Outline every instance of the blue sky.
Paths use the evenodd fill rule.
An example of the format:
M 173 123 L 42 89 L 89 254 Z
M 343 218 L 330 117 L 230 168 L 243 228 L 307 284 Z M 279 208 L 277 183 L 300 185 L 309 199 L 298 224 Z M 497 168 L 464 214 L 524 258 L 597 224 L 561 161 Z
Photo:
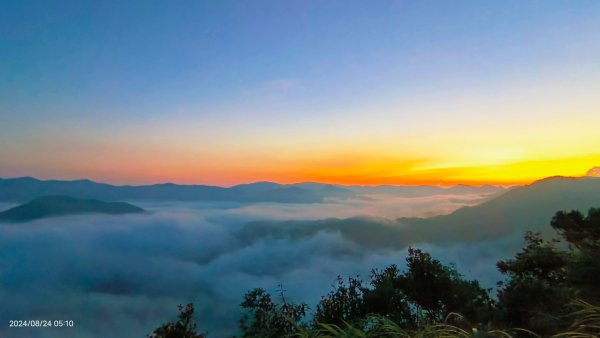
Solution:
M 487 120 L 501 124 L 490 132 L 506 133 L 509 126 L 549 118 L 553 123 L 567 119 L 583 120 L 598 115 L 597 102 L 593 98 L 600 76 L 600 1 L 286 1 L 99 1 L 4 1 L 0 3 L 0 127 L 0 140 L 11 147 L 0 154 L 10 160 L 0 161 L 0 176 L 47 172 L 55 176 L 87 175 L 83 168 L 23 158 L 22 151 L 35 152 L 45 144 L 54 144 L 71 155 L 65 162 L 75 162 L 82 153 L 108 147 L 135 148 L 145 138 L 144 149 L 154 143 L 167 144 L 183 155 L 205 139 L 194 139 L 193 133 L 206 133 L 224 153 L 255 157 L 273 144 L 311 148 L 312 141 L 339 149 L 355 136 L 382 147 L 377 135 L 392 135 L 391 125 L 400 133 L 409 128 L 426 138 L 442 129 L 463 128 L 482 130 Z M 276 161 L 283 150 L 270 148 L 264 162 Z M 515 102 L 495 112 L 481 108 Z M 412 145 L 407 139 L 394 139 L 390 143 Z M 87 149 L 70 149 L 72 143 L 86 144 Z M 530 106 L 544 100 L 550 101 L 547 107 Z M 379 152 L 366 146 L 365 156 Z M 255 177 L 269 179 L 267 171 Z M 566 109 L 557 111 L 547 108 L 560 106 Z M 109 176 L 118 180 L 119 170 Z M 119 140 L 107 146 L 106 139 Z M 584 107 L 573 113 L 572 106 Z

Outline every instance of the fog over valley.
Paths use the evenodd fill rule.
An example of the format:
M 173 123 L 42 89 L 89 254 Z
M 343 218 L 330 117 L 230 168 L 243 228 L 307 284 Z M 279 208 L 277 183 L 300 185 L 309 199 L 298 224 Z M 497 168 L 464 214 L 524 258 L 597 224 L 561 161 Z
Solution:
M 178 304 L 194 301 L 203 327 L 219 336 L 235 333 L 241 313 L 239 305 L 245 292 L 255 287 L 263 287 L 273 292 L 282 283 L 290 298 L 309 302 L 313 307 L 338 276 L 360 275 L 367 277 L 371 268 L 395 263 L 402 264 L 406 250 L 401 246 L 395 248 L 360 245 L 335 232 L 321 231 L 300 240 L 267 237 L 245 240 L 239 234 L 249 222 L 263 221 L 314 220 L 332 218 L 371 217 L 384 223 L 398 217 L 421 217 L 447 213 L 460 207 L 477 203 L 487 196 L 469 193 L 405 197 L 374 194 L 342 199 L 331 199 L 323 203 L 294 204 L 290 203 L 187 202 L 175 201 L 135 203 L 149 212 L 144 214 L 111 216 L 87 215 L 48 218 L 20 224 L 1 224 L 0 251 L 0 296 L 5 304 L 0 311 L 0 319 L 6 321 L 16 318 L 71 318 L 78 324 L 69 332 L 78 337 L 105 337 L 109 331 L 124 336 L 143 336 L 152 331 L 156 324 L 171 317 Z M 473 257 L 472 252 L 483 252 L 481 260 L 470 260 L 463 271 L 482 276 L 496 276 L 488 261 L 496 255 L 478 246 L 443 249 L 444 260 L 457 262 L 465 257 Z M 20 330 L 17 337 L 62 337 L 60 330 L 31 329 Z M 3 327 L 0 334 L 5 337 L 15 336 L 16 332 Z M 2 210 L 14 207 L 15 203 L 2 203 Z M 439 249 L 429 246 L 433 253 Z

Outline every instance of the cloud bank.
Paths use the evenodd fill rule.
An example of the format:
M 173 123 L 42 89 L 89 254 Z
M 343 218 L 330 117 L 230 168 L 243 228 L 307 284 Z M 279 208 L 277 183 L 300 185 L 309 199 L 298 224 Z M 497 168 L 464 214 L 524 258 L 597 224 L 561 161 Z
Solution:
M 0 297 L 4 301 L 0 311 L 0 321 L 24 319 L 74 320 L 74 328 L 11 328 L 5 325 L 0 328 L 0 337 L 53 338 L 68 336 L 83 338 L 118 337 L 143 337 L 163 322 L 174 319 L 177 304 L 192 302 L 196 305 L 200 327 L 215 337 L 236 334 L 238 320 L 242 314 L 239 305 L 246 290 L 261 286 L 274 293 L 281 283 L 291 300 L 307 302 L 314 308 L 321 296 L 327 293 L 336 276 L 359 275 L 367 279 L 371 268 L 381 268 L 393 263 L 403 265 L 406 245 L 382 245 L 376 240 L 366 243 L 349 240 L 340 231 L 316 231 L 298 240 L 283 237 L 267 236 L 246 240 L 239 236 L 247 223 L 253 221 L 280 221 L 294 219 L 314 220 L 326 217 L 353 217 L 358 216 L 381 217 L 422 216 L 448 212 L 460 206 L 478 202 L 482 196 L 468 195 L 455 196 L 451 195 L 393 199 L 389 202 L 377 197 L 361 200 L 333 201 L 318 205 L 278 204 L 201 203 L 149 203 L 140 205 L 152 213 L 145 215 L 110 216 L 81 216 L 47 219 L 24 224 L 0 225 Z M 521 244 L 517 238 L 500 239 L 492 245 L 485 243 L 439 247 L 423 243 L 423 247 L 447 263 L 455 262 L 467 276 L 480 278 L 490 286 L 498 279 L 493 263 Z M 376 227 L 366 227 L 366 232 L 377 233 Z

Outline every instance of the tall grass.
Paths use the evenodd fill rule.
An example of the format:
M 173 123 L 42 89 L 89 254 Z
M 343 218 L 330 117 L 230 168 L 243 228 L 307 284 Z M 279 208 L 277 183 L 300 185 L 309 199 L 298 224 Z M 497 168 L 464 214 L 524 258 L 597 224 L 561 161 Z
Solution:
M 582 300 L 575 300 L 572 304 L 577 310 L 572 313 L 573 322 L 568 331 L 554 335 L 553 338 L 565 337 L 572 338 L 598 338 L 600 335 L 600 306 L 596 306 Z
M 513 328 L 504 330 L 481 328 L 474 327 L 458 314 L 450 314 L 443 323 L 428 325 L 416 330 L 406 330 L 390 319 L 379 315 L 368 316 L 363 322 L 354 326 L 348 323 L 342 325 L 326 324 L 320 324 L 312 328 L 303 328 L 294 336 L 300 338 L 411 338 L 493 338 L 540 337 L 537 333 L 521 328 Z M 600 338 L 600 306 L 596 306 L 581 300 L 577 300 L 572 303 L 575 309 L 570 315 L 573 321 L 567 332 L 554 334 L 551 338 Z

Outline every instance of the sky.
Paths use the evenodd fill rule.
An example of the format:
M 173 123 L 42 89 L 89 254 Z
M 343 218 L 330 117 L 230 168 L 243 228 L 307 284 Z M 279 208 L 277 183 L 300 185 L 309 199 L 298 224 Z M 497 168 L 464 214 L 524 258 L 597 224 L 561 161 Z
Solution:
M 600 1 L 510 1 L 0 1 L 0 177 L 32 176 L 48 179 L 89 179 L 117 184 L 139 184 L 163 182 L 226 185 L 265 180 L 286 183 L 309 181 L 346 184 L 521 184 L 552 175 L 580 176 L 600 162 L 600 25 Z

